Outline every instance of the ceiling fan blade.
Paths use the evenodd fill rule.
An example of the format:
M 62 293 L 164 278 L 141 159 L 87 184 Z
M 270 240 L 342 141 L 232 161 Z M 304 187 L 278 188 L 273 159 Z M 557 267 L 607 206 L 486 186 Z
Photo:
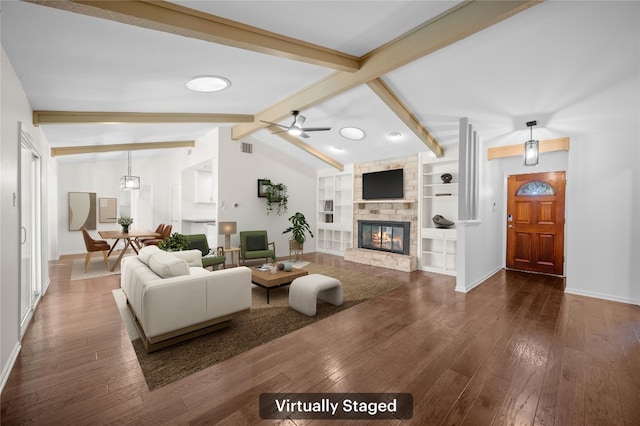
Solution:
M 296 126 L 294 127 L 302 128 L 306 119 L 306 117 L 301 115 L 298 115 L 294 116 L 294 122 L 291 127 Z
M 314 127 L 310 128 L 305 128 L 301 129 L 305 132 L 320 131 L 327 131 L 331 130 L 331 127 Z
M 263 120 L 259 120 L 262 122 L 273 125 L 286 129 L 288 129 L 291 127 L 280 124 L 267 121 Z
M 301 137 L 305 138 L 309 138 L 310 136 L 303 132 L 303 133 L 300 134 Z

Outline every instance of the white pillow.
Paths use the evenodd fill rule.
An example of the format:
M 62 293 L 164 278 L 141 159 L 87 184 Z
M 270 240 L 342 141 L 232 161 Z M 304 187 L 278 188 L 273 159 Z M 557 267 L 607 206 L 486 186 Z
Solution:
M 149 268 L 162 278 L 177 277 L 175 276 L 189 275 L 190 273 L 188 265 L 186 261 L 177 257 L 170 253 L 160 250 L 159 252 L 152 254 L 149 260 Z
M 189 267 L 202 267 L 202 255 L 201 251 L 197 249 L 187 250 L 171 252 L 171 254 L 177 257 L 186 261 Z
M 156 253 L 161 251 L 158 247 L 154 245 L 149 245 L 151 246 L 145 246 L 139 250 L 138 259 L 148 266 L 149 266 L 149 261 L 151 256 Z

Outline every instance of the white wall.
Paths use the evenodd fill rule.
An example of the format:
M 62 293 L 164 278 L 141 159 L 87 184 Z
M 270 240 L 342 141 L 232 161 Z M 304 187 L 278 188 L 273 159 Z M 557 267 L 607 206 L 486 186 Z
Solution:
M 20 348 L 20 301 L 19 272 L 20 258 L 20 221 L 17 197 L 19 193 L 19 171 L 20 123 L 29 135 L 34 147 L 41 157 L 43 182 L 42 195 L 42 220 L 41 227 L 43 236 L 42 243 L 42 288 L 46 290 L 49 279 L 47 264 L 49 222 L 48 209 L 49 190 L 45 182 L 49 174 L 49 147 L 40 129 L 32 126 L 32 109 L 17 77 L 3 49 L 1 55 L 1 91 L 0 121 L 1 125 L 0 162 L 0 292 L 1 309 L 0 314 L 0 364 L 1 368 L 0 387 L 3 386 Z
M 236 221 L 238 231 L 267 229 L 269 240 L 275 242 L 277 256 L 289 256 L 288 243 L 289 235 L 283 235 L 282 231 L 289 226 L 288 218 L 298 211 L 304 214 L 312 229 L 316 229 L 316 203 L 315 199 L 316 189 L 316 170 L 305 167 L 292 158 L 263 144 L 250 138 L 242 139 L 246 142 L 253 143 L 253 154 L 241 153 L 240 142 L 231 140 L 229 129 L 220 129 L 219 196 L 219 221 Z M 257 198 L 257 179 L 269 179 L 273 182 L 287 184 L 289 199 L 287 213 L 281 216 L 266 213 L 266 198 Z M 315 238 L 309 238 L 305 243 L 305 252 L 312 252 L 316 250 Z M 231 235 L 231 246 L 239 245 L 239 234 Z M 219 245 L 225 241 L 222 235 L 219 239 Z M 237 203 L 239 207 L 233 207 Z
M 569 203 L 570 212 L 567 221 L 569 239 L 567 249 L 567 292 L 640 304 L 640 265 L 640 226 L 638 222 L 640 215 L 640 76 L 636 73 L 610 88 L 581 101 L 564 113 L 585 117 L 583 124 L 584 132 L 573 139 L 569 159 L 571 177 L 567 185 L 567 191 L 571 199 Z M 635 44 L 636 52 L 640 51 L 640 36 L 630 41 Z

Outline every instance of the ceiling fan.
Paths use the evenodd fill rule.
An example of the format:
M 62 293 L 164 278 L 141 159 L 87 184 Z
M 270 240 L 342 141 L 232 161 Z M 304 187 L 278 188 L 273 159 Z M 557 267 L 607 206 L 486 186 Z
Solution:
M 292 135 L 296 136 L 300 136 L 304 138 L 309 138 L 309 135 L 305 134 L 308 132 L 319 131 L 328 131 L 332 129 L 329 127 L 303 127 L 306 117 L 300 114 L 300 111 L 294 109 L 291 113 L 293 117 L 293 121 L 291 125 L 287 126 L 276 123 L 261 120 L 262 122 L 280 127 L 284 129 L 280 132 L 287 132 Z

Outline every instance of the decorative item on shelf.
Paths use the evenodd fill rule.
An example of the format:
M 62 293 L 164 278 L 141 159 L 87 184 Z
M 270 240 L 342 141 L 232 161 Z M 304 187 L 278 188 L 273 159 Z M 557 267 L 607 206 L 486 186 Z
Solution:
M 284 271 L 289 272 L 292 270 L 292 266 L 291 262 L 285 262 L 284 265 Z
M 285 269 L 285 267 L 284 263 L 280 262 L 278 265 L 278 270 L 282 270 L 281 271 Z
M 297 212 L 289 218 L 291 226 L 284 230 L 282 234 L 291 233 L 292 237 L 289 241 L 290 257 L 292 252 L 296 252 L 296 261 L 300 255 L 299 254 L 303 252 L 303 245 L 306 240 L 306 236 L 305 233 L 308 233 L 310 237 L 314 237 L 309 225 L 303 213 Z
M 447 184 L 451 182 L 453 178 L 452 174 L 448 173 L 445 173 L 440 176 L 440 177 L 443 183 Z
M 441 215 L 435 215 L 432 219 L 437 228 L 449 228 L 455 224 L 451 221 L 447 219 Z
M 133 223 L 133 219 L 130 217 L 123 216 L 119 218 L 118 218 L 117 222 L 122 226 L 122 232 L 124 233 L 128 233 L 129 231 L 129 226 Z
M 169 237 L 159 243 L 158 242 L 158 246 L 161 250 L 170 251 L 180 251 L 188 249 L 189 244 L 185 236 L 182 234 L 175 232 Z
M 237 222 L 220 222 L 218 232 L 219 235 L 225 235 L 225 243 L 224 248 L 229 250 L 230 246 L 230 236 L 237 233 Z
M 267 209 L 267 214 L 274 212 L 278 215 L 281 215 L 287 212 L 288 208 L 288 203 L 287 186 L 281 183 L 275 184 L 270 183 L 266 187 Z

